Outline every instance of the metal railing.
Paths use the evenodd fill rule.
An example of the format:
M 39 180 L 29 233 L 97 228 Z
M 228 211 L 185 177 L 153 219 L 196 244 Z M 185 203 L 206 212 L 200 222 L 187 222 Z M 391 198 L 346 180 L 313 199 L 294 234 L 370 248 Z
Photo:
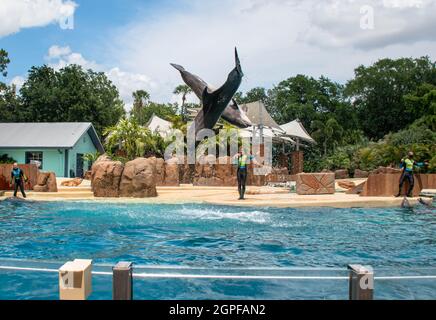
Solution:
M 113 289 L 112 295 L 114 300 L 129 300 L 133 299 L 133 283 L 134 279 L 201 279 L 212 280 L 216 279 L 227 280 L 284 280 L 301 281 L 310 280 L 314 281 L 335 280 L 348 280 L 349 284 L 349 300 L 372 300 L 374 296 L 374 281 L 401 280 L 436 280 L 436 275 L 426 275 L 418 274 L 402 275 L 374 276 L 374 271 L 370 266 L 354 265 L 348 265 L 348 276 L 294 275 L 254 274 L 259 271 L 273 273 L 277 271 L 312 271 L 316 270 L 335 271 L 344 271 L 344 268 L 235 268 L 219 269 L 175 267 L 138 266 L 138 269 L 158 270 L 158 272 L 134 272 L 134 267 L 132 262 L 120 262 L 112 267 L 112 272 L 106 271 L 89 270 L 90 276 L 105 276 L 112 277 Z M 11 265 L 0 265 L 0 270 L 30 272 L 59 273 L 59 290 L 76 290 L 90 293 L 91 282 L 82 281 L 79 283 L 73 280 L 74 276 L 82 272 L 81 278 L 87 278 L 82 275 L 87 271 L 78 269 L 64 270 L 53 268 L 46 268 Z M 233 270 L 235 274 L 220 274 L 220 272 Z M 111 265 L 93 265 L 98 268 L 108 267 Z M 211 274 L 202 274 L 203 271 L 211 271 L 215 272 Z M 243 272 L 249 274 L 236 274 L 236 271 Z M 436 268 L 429 268 L 428 270 L 436 271 Z M 25 260 L 18 264 L 26 264 Z M 85 300 L 88 297 L 84 295 Z

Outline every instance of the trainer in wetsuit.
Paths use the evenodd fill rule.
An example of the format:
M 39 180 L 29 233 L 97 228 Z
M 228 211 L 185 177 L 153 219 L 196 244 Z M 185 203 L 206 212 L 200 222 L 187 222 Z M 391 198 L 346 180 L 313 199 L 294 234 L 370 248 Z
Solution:
M 248 172 L 247 165 L 248 167 L 248 160 L 252 161 L 256 163 L 254 156 L 245 154 L 244 150 L 241 146 L 239 153 L 238 153 L 234 156 L 234 160 L 238 167 L 237 171 L 238 187 L 239 197 L 240 195 L 239 200 L 244 200 L 244 196 L 246 188 L 246 183 Z
M 18 186 L 24 198 L 26 198 L 26 195 L 24 189 L 24 182 L 27 181 L 27 177 L 25 176 L 23 171 L 19 168 L 17 163 L 13 163 L 13 168 L 11 172 L 11 181 L 10 185 L 11 187 L 13 183 L 14 185 L 14 197 L 17 197 Z
M 402 188 L 405 181 L 407 179 L 409 183 L 409 187 L 407 193 L 407 197 L 412 197 L 412 194 L 414 186 L 414 168 L 417 167 L 422 167 L 428 163 L 424 162 L 417 162 L 413 160 L 414 154 L 413 152 L 409 152 L 407 157 L 406 158 L 401 160 L 401 162 L 400 167 L 403 168 L 403 172 L 400 179 L 399 184 L 399 191 L 396 197 L 400 197 L 401 195 Z

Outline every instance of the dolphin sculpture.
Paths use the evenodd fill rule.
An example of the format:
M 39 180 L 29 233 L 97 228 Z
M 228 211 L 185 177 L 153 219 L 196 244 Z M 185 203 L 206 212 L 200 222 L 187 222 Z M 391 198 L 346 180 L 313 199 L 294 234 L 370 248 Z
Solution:
M 202 103 L 202 108 L 199 112 L 194 121 L 196 134 L 203 129 L 213 129 L 220 117 L 232 124 L 240 128 L 246 128 L 252 125 L 252 123 L 234 100 L 233 97 L 237 91 L 241 83 L 243 75 L 237 51 L 235 47 L 235 68 L 229 74 L 226 82 L 219 89 L 215 89 L 214 87 L 207 83 L 199 77 L 185 70 L 182 66 L 175 64 L 170 64 L 180 72 L 183 80 L 193 91 Z

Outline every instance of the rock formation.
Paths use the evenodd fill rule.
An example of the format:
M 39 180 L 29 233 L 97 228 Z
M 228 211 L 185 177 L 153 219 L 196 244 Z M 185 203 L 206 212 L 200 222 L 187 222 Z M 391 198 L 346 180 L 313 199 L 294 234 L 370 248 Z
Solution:
M 119 185 L 119 196 L 124 197 L 134 197 L 138 198 L 153 197 L 157 197 L 156 184 L 156 165 L 157 159 L 153 157 L 151 158 L 138 158 L 126 163 L 121 177 L 121 181 Z
M 349 175 L 348 170 L 343 169 L 341 170 L 336 170 L 335 173 L 335 179 L 348 179 L 349 177 Z
M 106 156 L 102 156 L 92 165 L 92 174 L 91 180 L 92 188 L 95 197 L 120 197 L 119 188 L 122 174 L 124 169 L 124 165 L 119 161 L 112 161 Z
M 355 169 L 354 174 L 354 178 L 367 178 L 369 176 L 369 172 L 368 171 L 364 171 L 359 169 Z
M 348 189 L 347 190 L 354 188 L 356 186 L 354 182 L 350 181 L 339 181 L 338 184 L 338 186 L 344 189 Z
M 58 191 L 57 187 L 56 176 L 54 172 L 39 172 L 37 180 L 37 184 L 32 189 L 36 192 L 56 192 Z
M 79 178 L 75 178 L 75 179 L 64 181 L 61 183 L 61 186 L 74 187 L 76 187 L 80 185 L 83 181 L 83 179 Z

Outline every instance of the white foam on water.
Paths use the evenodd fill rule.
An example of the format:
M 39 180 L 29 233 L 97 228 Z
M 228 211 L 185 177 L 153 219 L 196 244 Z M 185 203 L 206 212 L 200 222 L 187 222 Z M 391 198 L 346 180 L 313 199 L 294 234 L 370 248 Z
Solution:
M 227 212 L 216 209 L 202 209 L 198 208 L 192 209 L 183 207 L 182 209 L 178 210 L 178 213 L 186 217 L 198 219 L 209 220 L 217 220 L 228 219 L 237 220 L 243 222 L 252 222 L 261 224 L 270 223 L 270 214 L 267 212 L 255 210 L 256 211 L 233 211 Z

